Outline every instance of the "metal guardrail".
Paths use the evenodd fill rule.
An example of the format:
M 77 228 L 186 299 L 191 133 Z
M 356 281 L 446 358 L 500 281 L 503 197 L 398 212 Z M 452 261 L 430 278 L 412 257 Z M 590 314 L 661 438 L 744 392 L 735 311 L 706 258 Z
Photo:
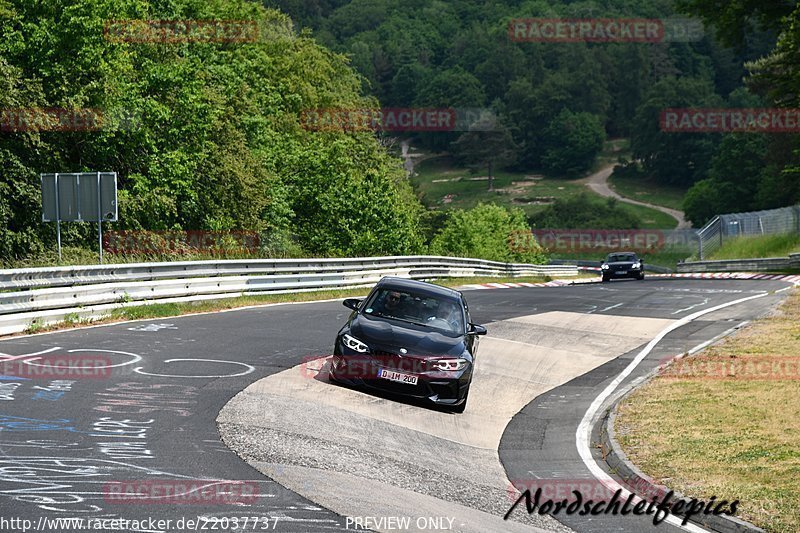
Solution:
M 729 260 L 716 260 L 678 263 L 677 268 L 679 273 L 729 272 L 779 272 L 800 269 L 800 254 L 792 254 L 788 257 L 764 258 Z
M 574 264 L 581 268 L 586 268 L 595 269 L 599 271 L 602 263 L 601 261 L 583 260 L 577 260 L 573 261 L 553 259 L 548 264 L 555 265 L 563 265 Z M 644 266 L 644 270 L 647 271 L 659 273 L 671 273 L 675 270 L 662 266 L 649 264 L 645 262 Z
M 504 263 L 484 260 L 435 256 L 398 256 L 368 258 L 245 260 L 126 264 L 99 266 L 54 267 L 0 270 L 0 299 L 0 335 L 25 331 L 34 319 L 43 324 L 62 320 L 68 315 L 82 317 L 96 317 L 118 307 L 156 302 L 169 302 L 232 297 L 246 295 L 308 291 L 342 288 L 369 287 L 386 275 L 418 279 L 485 276 L 577 276 L 576 265 L 537 265 Z

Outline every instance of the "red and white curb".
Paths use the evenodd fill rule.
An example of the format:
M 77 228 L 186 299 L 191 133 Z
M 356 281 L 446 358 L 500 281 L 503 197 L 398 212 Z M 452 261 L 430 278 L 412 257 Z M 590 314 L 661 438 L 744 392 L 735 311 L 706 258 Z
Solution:
M 593 283 L 597 280 L 592 279 L 564 280 L 560 279 L 546 282 L 536 283 L 530 283 L 524 282 L 516 283 L 512 282 L 504 283 L 495 283 L 473 284 L 465 285 L 459 288 L 463 290 L 470 289 L 496 289 L 519 288 L 525 287 L 529 288 L 534 287 L 553 287 L 566 286 L 584 283 Z
M 714 279 L 757 280 L 773 280 L 790 282 L 796 286 L 800 284 L 800 275 L 766 274 L 737 272 L 735 273 L 682 273 L 660 274 L 647 274 L 647 278 Z M 530 287 L 557 287 L 600 282 L 600 279 L 584 279 L 568 280 L 561 279 L 538 283 L 528 283 L 520 282 L 471 284 L 459 287 L 464 290 L 479 289 L 500 289 Z

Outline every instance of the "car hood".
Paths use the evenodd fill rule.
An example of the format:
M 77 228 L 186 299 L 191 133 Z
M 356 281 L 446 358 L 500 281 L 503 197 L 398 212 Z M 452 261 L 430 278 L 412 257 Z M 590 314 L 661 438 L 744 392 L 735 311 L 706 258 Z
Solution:
M 606 264 L 613 266 L 629 266 L 634 264 L 635 263 L 640 262 L 638 261 L 620 261 L 616 262 L 612 262 Z
M 453 337 L 440 333 L 433 329 L 401 322 L 375 318 L 368 318 L 359 314 L 350 322 L 350 333 L 372 347 L 388 349 L 393 349 L 405 348 L 410 356 L 445 355 L 460 356 L 465 352 L 464 336 Z

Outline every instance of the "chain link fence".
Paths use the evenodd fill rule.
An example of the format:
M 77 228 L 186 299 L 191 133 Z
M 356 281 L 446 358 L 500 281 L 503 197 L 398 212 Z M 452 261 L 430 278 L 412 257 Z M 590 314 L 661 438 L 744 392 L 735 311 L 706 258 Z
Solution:
M 752 236 L 773 234 L 800 233 L 800 205 L 797 206 L 761 211 L 720 215 L 715 217 L 698 231 L 698 255 L 700 260 L 705 259 L 722 246 L 723 242 L 727 239 L 740 236 Z

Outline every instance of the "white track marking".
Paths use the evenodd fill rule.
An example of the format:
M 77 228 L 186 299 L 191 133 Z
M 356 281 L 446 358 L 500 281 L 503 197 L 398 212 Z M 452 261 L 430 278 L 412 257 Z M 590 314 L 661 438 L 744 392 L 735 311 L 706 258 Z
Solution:
M 663 330 L 645 346 L 631 362 L 594 400 L 582 419 L 576 431 L 576 444 L 577 450 L 582 460 L 592 475 L 612 491 L 621 490 L 625 498 L 632 493 L 627 490 L 600 468 L 592 456 L 590 446 L 592 426 L 605 401 L 609 398 L 626 377 L 630 375 L 640 363 L 667 334 L 681 327 L 702 316 L 715 311 L 768 295 L 770 293 L 763 293 L 722 304 L 696 312 L 681 319 Z M 681 525 L 682 520 L 671 514 L 665 520 L 674 526 L 693 533 L 702 533 L 708 531 L 691 523 Z M 638 502 L 642 499 L 635 495 L 634 501 Z
M 131 356 L 133 359 L 127 362 L 109 365 L 97 365 L 89 367 L 74 367 L 78 369 L 86 369 L 111 368 L 124 366 L 136 363 L 142 360 L 142 356 L 132 353 L 121 351 L 102 349 L 72 349 L 67 351 L 67 353 L 82 352 L 88 352 L 111 353 L 121 354 Z M 52 366 L 50 365 L 45 365 L 34 363 L 29 360 L 25 360 L 24 363 L 34 366 Z M 57 366 L 53 368 L 63 368 Z
M 217 378 L 236 377 L 246 375 L 254 371 L 256 368 L 248 364 L 235 361 L 207 359 L 183 358 L 177 358 L 175 359 L 168 359 L 163 362 L 166 363 L 181 361 L 212 362 L 234 364 L 243 366 L 248 369 L 243 372 L 234 374 L 216 375 L 177 375 L 150 373 L 141 369 L 144 367 L 138 367 L 133 370 L 136 372 L 143 375 L 162 377 L 187 378 Z
M 702 302 L 689 306 L 689 307 L 677 310 L 672 313 L 673 315 L 678 314 L 682 312 L 687 311 L 699 306 L 707 304 L 709 300 L 709 298 L 704 298 Z
M 58 350 L 60 347 L 51 348 L 32 353 L 13 356 L 5 353 L 0 353 L 0 360 L 5 361 L 9 361 L 28 357 L 32 357 Z

